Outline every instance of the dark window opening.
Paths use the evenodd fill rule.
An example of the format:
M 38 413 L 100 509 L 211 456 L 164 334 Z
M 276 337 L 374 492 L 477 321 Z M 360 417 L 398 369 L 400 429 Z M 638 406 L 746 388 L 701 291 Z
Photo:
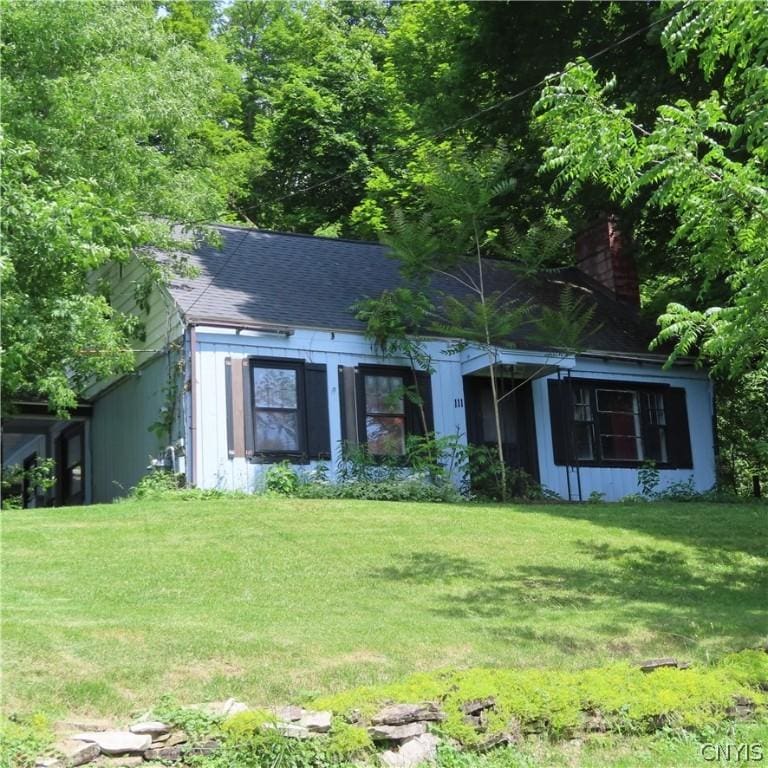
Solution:
M 663 468 L 693 468 L 684 388 L 573 379 L 549 382 L 550 405 L 555 463 L 560 465 L 577 463 L 584 466 L 629 467 L 638 466 L 645 461 L 652 461 Z

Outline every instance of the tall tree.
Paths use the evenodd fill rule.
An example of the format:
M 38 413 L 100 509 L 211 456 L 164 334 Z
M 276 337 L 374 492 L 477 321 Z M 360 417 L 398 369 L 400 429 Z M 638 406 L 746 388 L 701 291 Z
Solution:
M 705 77 L 722 83 L 722 88 L 697 101 L 683 99 L 658 105 L 654 122 L 641 122 L 633 105 L 612 100 L 615 77 L 604 84 L 592 66 L 584 60 L 543 91 L 537 106 L 538 123 L 550 141 L 543 168 L 556 174 L 555 187 L 568 198 L 588 182 L 602 185 L 619 205 L 641 200 L 643 212 L 668 211 L 674 218 L 673 244 L 684 245 L 691 268 L 700 274 L 702 289 L 692 305 L 671 302 L 661 316 L 659 341 L 675 341 L 672 358 L 696 352 L 719 373 L 733 378 L 755 369 L 768 370 L 768 176 L 765 166 L 768 153 L 768 14 L 751 2 L 705 4 L 689 4 L 679 9 L 665 26 L 662 39 L 673 72 L 682 68 L 694 57 Z M 718 304 L 709 303 L 713 289 L 718 295 Z
M 224 33 L 234 62 L 243 68 L 245 86 L 243 105 L 247 138 L 264 153 L 265 165 L 254 174 L 248 192 L 241 201 L 250 218 L 261 226 L 287 230 L 333 234 L 348 233 L 347 217 L 362 195 L 371 157 L 382 138 L 397 133 L 396 95 L 387 76 L 374 63 L 382 38 L 386 6 L 373 2 L 359 3 L 337 2 L 238 0 L 228 9 Z
M 222 216 L 237 179 L 238 153 L 250 151 L 227 120 L 240 105 L 236 97 L 240 84 L 238 73 L 225 61 L 219 49 L 191 44 L 162 23 L 153 3 L 88 0 L 73 2 L 6 0 L 2 3 L 3 23 L 2 79 L 3 127 L 2 307 L 3 406 L 7 408 L 15 395 L 40 396 L 61 413 L 72 407 L 88 377 L 108 375 L 129 367 L 137 318 L 122 316 L 111 307 L 106 296 L 93 289 L 92 273 L 106 263 L 128 259 L 138 247 L 171 242 L 173 223 L 190 225 Z

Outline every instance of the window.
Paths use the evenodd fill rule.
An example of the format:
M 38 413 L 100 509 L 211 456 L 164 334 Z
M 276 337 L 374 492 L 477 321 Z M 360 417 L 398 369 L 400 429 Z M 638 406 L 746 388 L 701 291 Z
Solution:
M 405 454 L 405 398 L 403 377 L 399 376 L 375 375 L 364 375 L 366 440 L 370 454 L 385 456 L 401 456 Z
M 596 389 L 595 394 L 598 416 L 600 455 L 607 460 L 616 460 L 639 461 L 644 458 L 640 423 L 639 399 L 637 391 L 610 389 Z
M 252 367 L 254 416 L 254 448 L 256 452 L 299 452 L 302 447 L 300 437 L 298 379 L 300 371 L 295 367 L 277 367 L 277 364 L 263 366 L 257 363 Z
M 684 388 L 572 379 L 549 382 L 550 406 L 555 464 L 577 464 L 585 466 L 632 467 L 649 460 L 662 467 L 692 468 L 692 459 Z
M 227 443 L 229 459 L 243 457 L 253 461 L 266 463 L 288 459 L 295 463 L 305 463 L 312 459 L 330 459 L 330 442 L 327 367 L 323 364 L 314 364 L 303 360 L 272 358 L 225 358 L 225 384 L 227 419 Z
M 353 442 L 366 444 L 371 455 L 382 457 L 404 457 L 406 452 L 406 440 L 409 435 L 423 435 L 426 431 L 433 431 L 430 375 L 426 372 L 417 372 L 415 383 L 413 372 L 410 368 L 382 366 L 362 366 L 357 367 L 354 378 L 345 382 L 342 374 L 342 411 L 348 414 L 351 408 L 356 410 L 357 429 L 352 438 Z M 416 398 L 407 396 L 406 391 L 414 392 L 414 386 L 418 387 L 418 396 L 422 403 L 415 402 Z M 350 431 L 345 421 L 345 440 L 350 440 Z M 354 395 L 349 385 L 354 382 Z

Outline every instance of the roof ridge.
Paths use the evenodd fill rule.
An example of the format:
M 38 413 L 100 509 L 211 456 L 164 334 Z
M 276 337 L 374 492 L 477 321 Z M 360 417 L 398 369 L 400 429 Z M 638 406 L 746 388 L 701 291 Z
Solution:
M 289 237 L 293 237 L 334 242 L 343 242 L 361 245 L 369 245 L 383 248 L 387 247 L 379 241 L 363 240 L 348 238 L 342 238 L 311 234 L 294 232 L 287 232 L 276 230 L 267 229 L 245 225 L 241 226 L 233 223 L 215 223 L 210 225 L 219 230 L 226 229 L 241 232 L 245 231 L 249 234 L 258 233 L 270 234 Z

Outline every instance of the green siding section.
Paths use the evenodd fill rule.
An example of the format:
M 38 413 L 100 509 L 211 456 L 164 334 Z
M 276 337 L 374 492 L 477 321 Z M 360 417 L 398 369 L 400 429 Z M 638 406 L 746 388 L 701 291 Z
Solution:
M 151 456 L 157 456 L 165 444 L 148 428 L 160 419 L 161 410 L 166 404 L 165 389 L 168 383 L 168 356 L 162 355 L 124 379 L 95 402 L 91 425 L 93 499 L 94 503 L 105 502 L 126 494 L 145 474 Z

